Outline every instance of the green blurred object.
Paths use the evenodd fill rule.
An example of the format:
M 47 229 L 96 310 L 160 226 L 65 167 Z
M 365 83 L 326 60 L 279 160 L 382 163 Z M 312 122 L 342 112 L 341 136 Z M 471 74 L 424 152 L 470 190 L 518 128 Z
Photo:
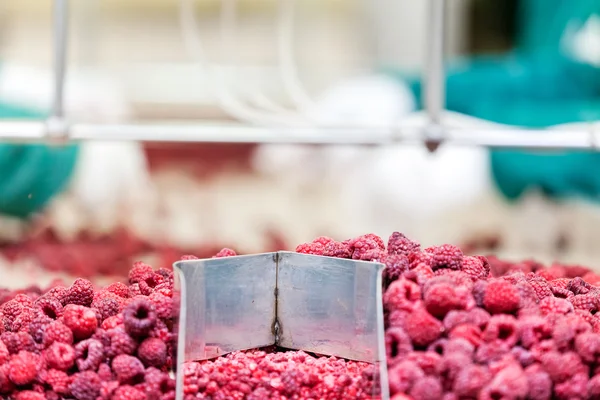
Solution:
M 41 210 L 55 196 L 65 189 L 73 172 L 77 157 L 78 149 L 77 145 L 59 146 L 32 144 L 23 144 L 1 143 L 0 148 L 0 214 L 23 218 L 27 217 Z M 0 119 L 43 119 L 45 114 L 3 103 L 0 103 Z
M 456 63 L 448 68 L 446 83 L 446 109 L 499 123 L 531 128 L 543 128 L 559 124 L 600 120 L 600 69 L 577 60 L 573 54 L 575 35 L 593 17 L 600 18 L 600 0 L 521 0 L 519 6 L 519 30 L 514 51 L 504 56 L 478 56 Z M 529 189 L 536 188 L 555 199 L 577 196 L 600 201 L 600 154 L 581 152 L 559 152 L 551 153 L 499 150 L 491 150 L 491 165 L 495 181 L 500 191 L 509 199 L 516 199 Z M 417 99 L 418 105 L 422 105 L 420 78 L 411 78 L 395 69 L 386 71 L 407 82 Z

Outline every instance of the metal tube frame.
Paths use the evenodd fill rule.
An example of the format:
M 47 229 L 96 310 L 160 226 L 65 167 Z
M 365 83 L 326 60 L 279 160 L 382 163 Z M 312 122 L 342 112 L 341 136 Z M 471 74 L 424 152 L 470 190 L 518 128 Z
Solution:
M 0 140 L 17 141 L 40 141 L 58 137 L 70 140 L 110 140 L 174 142 L 240 143 L 284 143 L 338 145 L 348 144 L 359 145 L 384 145 L 397 142 L 420 144 L 424 142 L 441 141 L 462 145 L 498 148 L 519 148 L 587 150 L 600 151 L 600 124 L 590 124 L 589 130 L 560 131 L 556 130 L 500 129 L 460 129 L 444 126 L 442 116 L 445 109 L 444 45 L 445 11 L 446 0 L 429 0 L 428 24 L 430 31 L 425 79 L 425 109 L 429 121 L 421 127 L 399 125 L 376 128 L 368 127 L 318 127 L 314 126 L 288 127 L 260 127 L 219 122 L 198 123 L 194 124 L 176 122 L 152 124 L 68 124 L 64 110 L 64 90 L 67 71 L 68 27 L 68 16 L 69 0 L 54 0 L 54 88 L 51 117 L 45 122 L 0 121 Z

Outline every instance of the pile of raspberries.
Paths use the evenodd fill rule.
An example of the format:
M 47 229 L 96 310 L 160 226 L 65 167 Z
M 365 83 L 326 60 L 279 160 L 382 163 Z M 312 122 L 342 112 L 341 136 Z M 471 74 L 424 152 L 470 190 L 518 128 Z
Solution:
M 389 384 L 393 400 L 600 399 L 600 318 L 595 315 L 600 305 L 600 277 L 585 267 L 554 265 L 547 267 L 534 262 L 508 263 L 492 257 L 466 256 L 457 246 L 445 245 L 422 249 L 419 244 L 395 232 L 386 243 L 373 233 L 342 242 L 323 237 L 297 247 L 296 252 L 383 263 L 385 335 Z M 104 288 L 95 288 L 89 280 L 79 278 L 70 287 L 57 282 L 45 290 L 33 287 L 18 291 L 0 290 L 0 398 L 21 400 L 56 399 L 100 400 L 175 399 L 174 358 L 173 271 L 163 268 L 156 270 L 141 262 L 133 264 L 127 283 L 116 282 Z M 213 400 L 370 399 L 378 385 L 378 373 L 371 364 L 272 348 L 232 353 L 210 361 L 186 363 L 182 369 L 185 400 L 198 399 Z M 236 252 L 225 248 L 214 257 L 236 256 Z

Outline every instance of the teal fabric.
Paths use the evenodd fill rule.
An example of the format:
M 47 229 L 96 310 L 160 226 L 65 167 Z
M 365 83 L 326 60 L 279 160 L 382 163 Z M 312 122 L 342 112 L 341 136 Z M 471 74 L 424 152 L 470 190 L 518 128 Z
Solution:
M 446 83 L 446 106 L 449 110 L 500 123 L 533 128 L 540 128 L 566 123 L 600 120 L 600 69 L 579 62 L 571 58 L 566 43 L 569 36 L 566 31 L 580 28 L 594 14 L 600 15 L 600 0 L 521 0 L 519 37 L 517 46 L 511 54 L 499 56 L 480 56 L 457 62 L 448 68 Z M 556 199 L 577 196 L 600 201 L 600 154 L 580 152 L 553 153 L 499 150 L 491 150 L 491 166 L 495 181 L 500 191 L 509 199 L 516 199 L 529 189 L 535 188 Z M 421 79 L 395 70 L 385 71 L 407 82 L 422 107 Z
M 78 149 L 77 145 L 59 146 L 32 144 L 24 144 L 0 143 L 0 214 L 25 218 L 42 209 L 55 196 L 64 190 L 72 174 L 77 159 Z M 45 116 L 41 113 L 7 104 L 0 103 L 0 119 L 39 119 Z

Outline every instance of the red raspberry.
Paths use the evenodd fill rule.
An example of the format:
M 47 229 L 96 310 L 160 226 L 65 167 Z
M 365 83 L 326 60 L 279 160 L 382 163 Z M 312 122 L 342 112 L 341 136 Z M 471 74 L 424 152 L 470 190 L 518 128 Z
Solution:
M 438 269 L 444 268 L 456 270 L 460 269 L 462 265 L 462 260 L 464 256 L 462 251 L 458 247 L 453 245 L 446 244 L 441 246 L 436 246 L 428 248 L 424 251 L 432 255 L 432 262 L 431 266 L 434 271 Z
M 106 335 L 109 341 L 110 345 L 109 349 L 107 349 L 108 355 L 112 357 L 122 354 L 133 354 L 137 347 L 137 342 L 132 338 L 123 330 L 117 328 L 106 331 Z
M 144 392 L 135 388 L 134 386 L 125 385 L 117 388 L 112 395 L 111 400 L 146 400 L 146 396 Z
M 73 344 L 73 334 L 71 330 L 66 325 L 59 321 L 53 321 L 46 326 L 44 331 L 43 342 L 46 347 L 55 342 L 59 342 L 69 344 Z
M 79 278 L 75 281 L 67 291 L 66 299 L 65 300 L 66 304 L 71 304 L 88 307 L 90 306 L 93 300 L 94 291 L 92 283 L 86 279 Z
M 555 384 L 566 381 L 571 377 L 578 373 L 587 373 L 588 371 L 587 367 L 583 365 L 579 356 L 577 353 L 571 352 L 560 353 L 555 351 L 551 351 L 541 355 L 541 363 L 544 369 L 549 375 L 552 380 Z
M 100 364 L 100 365 L 97 372 L 102 381 L 110 381 L 114 380 L 114 375 L 112 372 L 111 367 L 107 364 Z
M 482 333 L 481 329 L 477 326 L 473 324 L 462 324 L 453 328 L 450 332 L 448 336 L 451 339 L 463 339 L 475 346 L 480 346 L 482 338 Z
M 527 276 L 527 281 L 533 289 L 540 300 L 546 297 L 553 295 L 550 285 L 547 280 L 540 276 L 535 274 L 531 274 Z
M 483 304 L 488 311 L 493 314 L 509 313 L 514 312 L 518 309 L 521 299 L 518 291 L 514 285 L 504 280 L 493 280 L 487 286 L 483 300 Z
M 35 343 L 32 337 L 28 333 L 24 332 L 4 332 L 0 337 L 1 341 L 5 344 L 10 354 L 15 354 L 23 350 L 28 351 L 35 351 Z
M 409 353 L 413 350 L 410 338 L 406 332 L 402 328 L 396 327 L 390 327 L 385 332 L 385 338 L 387 361 L 389 366 L 393 365 L 404 358 Z
M 600 374 L 595 374 L 597 375 L 592 376 L 588 382 L 587 386 L 588 392 L 588 398 L 593 399 L 600 398 Z
M 182 261 L 194 260 L 198 260 L 199 258 L 193 255 L 184 255 L 179 259 Z
M 66 371 L 71 368 L 74 364 L 75 360 L 75 351 L 72 346 L 67 344 L 58 342 L 54 342 L 51 346 L 46 349 L 44 353 L 46 361 L 49 367 L 59 370 Z
M 22 331 L 28 331 L 29 324 L 41 313 L 39 311 L 28 307 L 24 307 L 19 315 L 14 319 L 11 329 L 13 332 Z
M 44 297 L 52 297 L 60 301 L 63 306 L 66 304 L 67 291 L 68 291 L 66 287 L 62 286 L 55 286 L 48 290 L 43 296 Z
M 297 246 L 295 250 L 298 253 L 316 255 L 322 256 L 324 252 L 324 247 L 322 244 L 318 243 L 305 243 Z
M 424 373 L 418 365 L 411 361 L 402 361 L 389 369 L 388 374 L 390 392 L 393 396 L 398 393 L 404 393 L 408 392 L 416 381 L 424 377 Z
M 52 319 L 55 320 L 61 317 L 63 311 L 63 307 L 60 301 L 53 297 L 48 296 L 44 296 L 36 300 L 35 305 L 43 314 Z
M 464 256 L 462 262 L 461 271 L 468 275 L 471 279 L 475 280 L 480 279 L 486 279 L 489 275 L 490 271 L 490 267 L 488 262 L 486 258 L 482 256 Z
M 101 325 L 101 328 L 105 330 L 109 330 L 117 327 L 123 325 L 123 318 L 122 314 L 118 314 L 116 315 L 108 318 L 103 321 Z
M 436 319 L 431 315 L 422 307 L 417 307 L 411 311 L 407 317 L 405 328 L 406 332 L 412 340 L 414 345 L 419 346 L 426 346 L 438 339 L 443 331 L 442 323 Z
M 10 353 L 3 341 L 0 340 L 0 365 L 4 364 L 9 359 Z
M 462 324 L 472 324 L 480 328 L 485 328 L 490 318 L 490 314 L 483 309 L 479 308 L 474 308 L 468 311 L 456 310 L 450 311 L 444 318 L 443 322 L 446 330 L 449 331 L 455 327 Z
M 324 245 L 322 253 L 323 257 L 324 256 L 339 258 L 348 259 L 352 257 L 352 251 L 349 245 L 343 242 L 332 241 Z
M 403 234 L 398 232 L 393 232 L 389 238 L 387 248 L 388 254 L 397 254 L 407 256 L 412 253 L 420 250 L 420 244 L 409 239 Z
M 527 378 L 525 376 L 521 367 L 517 365 L 512 365 L 505 368 L 495 375 L 491 382 L 483 390 L 480 399 L 484 400 L 505 399 L 524 399 L 529 391 Z
M 37 376 L 40 363 L 39 355 L 26 351 L 21 351 L 17 354 L 13 355 L 9 363 L 9 372 L 8 377 L 15 385 L 25 385 L 34 381 Z
M 16 395 L 15 400 L 48 400 L 46 396 L 44 394 L 29 390 L 25 390 L 20 392 Z
M 71 380 L 66 372 L 54 369 L 50 369 L 43 374 L 43 381 L 52 388 L 52 390 L 58 394 L 62 395 L 66 395 L 70 393 L 69 386 Z
M 423 285 L 429 279 L 433 277 L 434 273 L 432 269 L 424 264 L 420 264 L 415 267 L 404 274 L 404 278 L 412 281 L 418 283 L 416 284 Z
M 98 322 L 95 311 L 90 308 L 79 305 L 70 304 L 65 307 L 62 319 L 63 322 L 73 333 L 74 338 L 78 340 L 89 338 L 95 331 L 98 326 Z
M 554 297 L 546 297 L 540 301 L 539 306 L 540 310 L 543 315 L 553 315 L 551 314 L 561 315 L 566 314 L 574 310 L 573 306 L 568 300 Z
M 588 390 L 587 391 L 587 386 L 589 379 L 587 374 L 577 374 L 568 380 L 559 384 L 555 385 L 554 390 L 554 394 L 555 398 L 562 400 L 581 399 L 586 399 Z
M 129 283 L 131 284 L 138 283 L 142 280 L 148 275 L 155 273 L 152 267 L 140 261 L 137 262 L 135 262 L 132 268 L 129 273 Z
M 415 302 L 421 299 L 421 291 L 418 285 L 408 280 L 401 278 L 390 285 L 383 295 L 383 303 L 388 311 L 399 310 L 408 310 L 412 309 Z
M 148 298 L 154 306 L 158 317 L 162 319 L 168 319 L 173 316 L 174 308 L 173 299 L 165 296 L 158 292 L 155 292 L 148 296 Z
M 115 357 L 112 362 L 112 369 L 120 383 L 131 383 L 137 378 L 143 375 L 144 371 L 144 366 L 140 360 L 135 357 L 128 355 L 123 354 Z
M 464 366 L 457 375 L 453 384 L 453 392 L 461 398 L 477 398 L 480 392 L 491 380 L 491 375 L 487 368 L 487 367 L 474 364 Z
M 14 383 L 10 381 L 9 377 L 9 373 L 10 363 L 3 363 L 5 364 L 0 364 L 0 394 L 3 393 L 8 393 L 12 392 L 15 388 L 15 387 Z
M 163 341 L 157 338 L 146 338 L 140 345 L 137 351 L 137 354 L 140 360 L 148 367 L 156 367 L 160 368 L 165 364 L 167 356 L 167 347 Z
M 600 299 L 596 293 L 590 293 L 586 294 L 582 294 L 576 295 L 568 299 L 573 305 L 574 309 L 579 309 L 584 310 L 595 313 L 598 309 L 599 305 L 599 301 Z
M 109 285 L 105 288 L 105 290 L 118 296 L 123 298 L 127 298 L 128 294 L 128 286 L 121 282 L 116 282 Z
M 0 306 L 0 312 L 2 313 L 5 324 L 8 324 L 9 328 L 13 324 L 14 320 L 19 316 L 25 306 L 13 299 L 8 301 Z
M 600 358 L 600 335 L 595 333 L 587 332 L 581 334 L 576 337 L 575 342 L 575 349 L 581 357 L 583 361 L 591 364 L 597 362 Z
M 385 244 L 379 236 L 372 234 L 368 234 L 349 240 L 348 243 L 352 252 L 352 258 L 358 260 L 364 260 L 369 261 L 373 259 L 382 257 L 385 250 Z
M 141 297 L 132 300 L 124 309 L 122 314 L 123 314 L 124 325 L 125 329 L 130 335 L 140 337 L 148 334 L 156 324 L 157 317 L 154 305 L 146 298 Z
M 439 283 L 428 288 L 424 295 L 424 299 L 427 310 L 436 317 L 443 318 L 450 310 L 465 309 L 469 304 L 469 302 L 473 302 L 470 293 L 463 288 L 459 287 L 455 287 L 446 283 Z
M 594 288 L 591 284 L 590 284 L 586 282 L 580 277 L 574 277 L 574 278 L 570 280 L 566 288 L 572 292 L 576 295 L 581 294 L 586 294 L 595 289 Z
M 415 400 L 437 400 L 441 398 L 443 393 L 442 385 L 438 379 L 431 376 L 427 376 L 420 379 L 416 380 L 411 389 L 409 393 L 411 397 Z
M 389 254 L 382 260 L 385 265 L 383 272 L 383 277 L 386 288 L 392 282 L 400 278 L 404 273 L 408 271 L 409 267 L 408 257 L 400 254 Z
M 98 320 L 104 321 L 105 319 L 115 315 L 119 313 L 121 307 L 120 302 L 112 298 L 105 298 L 93 303 L 92 309 L 98 312 Z
M 536 316 L 532 316 L 530 317 L 526 317 L 518 321 L 518 333 L 522 346 L 528 349 L 543 340 L 551 339 L 552 335 L 552 328 L 548 322 L 544 318 Z
M 79 400 L 96 400 L 100 393 L 101 381 L 97 374 L 91 371 L 83 371 L 85 372 L 76 373 L 73 377 L 73 379 L 70 385 L 70 390 L 73 396 L 74 397 Z
M 518 334 L 517 322 L 516 318 L 510 315 L 495 315 L 491 317 L 482 337 L 484 341 L 491 342 L 504 345 L 510 348 L 517 343 L 519 337 Z
M 419 251 L 420 252 L 416 252 L 410 253 L 408 257 L 409 261 L 409 267 L 411 270 L 416 268 L 420 266 L 432 267 L 433 260 L 433 256 L 427 252 L 423 252 Z
M 80 342 L 75 346 L 76 362 L 79 371 L 93 370 L 97 370 L 100 364 L 104 359 L 105 356 L 104 351 L 104 345 L 99 340 L 93 339 L 87 339 Z

